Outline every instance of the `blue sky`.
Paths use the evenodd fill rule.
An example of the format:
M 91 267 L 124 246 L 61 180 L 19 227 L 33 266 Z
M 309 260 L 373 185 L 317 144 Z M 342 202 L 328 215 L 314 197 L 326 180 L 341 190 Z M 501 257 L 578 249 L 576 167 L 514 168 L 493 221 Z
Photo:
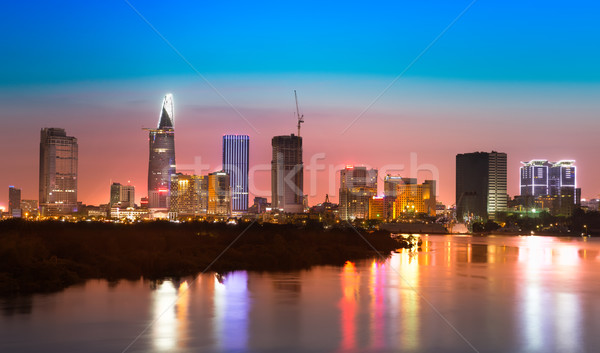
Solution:
M 130 0 L 131 4 L 144 16 L 202 73 L 315 73 L 358 74 L 392 76 L 401 72 L 471 1 L 444 1 L 330 2 L 312 1 L 288 2 L 182 1 L 156 2 Z M 475 3 L 405 76 L 412 77 L 490 81 L 599 82 L 600 72 L 596 67 L 600 52 L 598 19 L 600 3 L 591 1 L 496 1 L 480 0 Z M 0 19 L 2 55 L 0 70 L 1 85 L 117 79 L 163 75 L 189 74 L 191 70 L 138 16 L 124 1 L 13 1 L 4 3 Z

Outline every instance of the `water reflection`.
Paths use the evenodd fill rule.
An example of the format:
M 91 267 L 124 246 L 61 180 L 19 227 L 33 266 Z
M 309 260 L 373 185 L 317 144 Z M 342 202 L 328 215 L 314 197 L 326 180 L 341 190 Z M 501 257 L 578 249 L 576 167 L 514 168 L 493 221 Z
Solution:
M 233 350 L 239 350 L 245 348 L 248 342 L 248 313 L 250 305 L 250 299 L 248 295 L 248 275 L 246 272 L 238 271 L 222 276 L 216 274 L 214 284 L 214 315 L 215 339 L 219 348 L 224 351 Z
M 188 329 L 188 314 L 189 296 L 188 285 L 186 281 L 178 284 L 170 280 L 167 280 L 156 284 L 156 289 L 153 294 L 153 312 L 154 322 L 152 326 L 152 333 L 153 345 L 156 351 L 172 351 L 177 347 L 185 346 L 186 336 Z
M 54 294 L 3 300 L 0 321 L 0 351 L 87 351 L 92 345 L 95 351 L 119 351 L 139 334 L 140 323 L 156 321 L 133 347 L 132 351 L 172 352 L 193 351 L 223 352 L 242 351 L 336 351 L 343 352 L 384 351 L 431 352 L 435 351 L 464 352 L 470 349 L 450 327 L 449 322 L 480 351 L 501 352 L 570 352 L 595 351 L 600 344 L 598 307 L 600 288 L 600 242 L 592 238 L 586 241 L 545 237 L 475 237 L 423 236 L 422 252 L 402 251 L 385 261 L 367 261 L 348 262 L 342 267 L 324 266 L 298 272 L 272 273 L 235 272 L 222 276 L 203 274 L 193 282 L 169 280 L 155 282 L 148 291 L 147 282 L 109 283 L 97 280 Z M 94 342 L 84 348 L 81 343 Z M 434 308 L 448 321 L 442 320 Z
M 340 344 L 341 351 L 348 351 L 357 348 L 356 335 L 357 301 L 359 294 L 360 277 L 357 273 L 355 263 L 347 261 L 344 266 L 342 271 L 341 282 L 343 295 L 340 301 L 339 306 L 341 310 L 341 317 L 340 321 L 342 337 Z

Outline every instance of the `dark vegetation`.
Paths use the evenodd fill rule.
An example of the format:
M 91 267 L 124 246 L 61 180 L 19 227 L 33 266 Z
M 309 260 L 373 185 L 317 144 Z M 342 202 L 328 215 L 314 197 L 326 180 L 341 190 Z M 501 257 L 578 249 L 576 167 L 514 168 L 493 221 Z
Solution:
M 220 223 L 186 223 L 152 222 L 129 225 L 105 223 L 28 222 L 16 220 L 0 221 L 0 296 L 56 291 L 91 278 L 100 278 L 109 280 L 146 278 L 155 279 L 192 275 L 206 270 L 220 272 L 236 270 L 276 271 L 304 269 L 314 265 L 341 265 L 346 261 L 378 256 L 368 243 L 351 228 L 341 228 L 325 230 L 313 226 L 301 228 L 292 225 L 256 224 L 227 225 Z M 389 232 L 377 231 L 368 233 L 361 230 L 361 234 L 379 251 L 386 256 L 392 251 L 404 245 L 390 238 Z

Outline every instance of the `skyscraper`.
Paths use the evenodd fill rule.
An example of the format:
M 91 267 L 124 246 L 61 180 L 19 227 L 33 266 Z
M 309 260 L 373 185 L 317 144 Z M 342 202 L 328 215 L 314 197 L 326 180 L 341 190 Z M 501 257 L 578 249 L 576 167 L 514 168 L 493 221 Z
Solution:
M 248 208 L 248 186 L 249 182 L 248 178 L 249 164 L 249 135 L 223 135 L 223 154 L 222 158 L 223 170 L 230 175 L 231 201 L 231 206 L 233 214 L 246 212 Z
M 303 172 L 302 149 L 302 138 L 292 134 L 288 136 L 275 136 L 272 140 L 272 161 L 271 165 L 272 207 L 290 213 L 300 213 L 304 211 L 303 198 Z
M 456 217 L 460 222 L 468 218 L 485 221 L 489 219 L 494 220 L 499 213 L 507 211 L 508 196 L 507 193 L 507 158 L 506 154 L 493 151 L 489 153 L 485 152 L 480 152 L 460 154 L 456 155 Z
M 8 192 L 9 197 L 8 210 L 9 215 L 14 215 L 13 211 L 17 211 L 21 209 L 20 205 L 21 201 L 21 189 L 16 188 L 13 186 L 9 186 L 9 194 Z
M 149 129 L 149 158 L 148 181 L 148 207 L 164 209 L 168 208 L 168 200 L 170 193 L 171 176 L 175 173 L 176 164 L 175 159 L 174 128 L 174 113 L 173 98 L 171 94 L 167 94 L 163 100 L 158 126 L 156 129 Z
M 339 215 L 342 220 L 365 219 L 369 217 L 369 203 L 373 196 L 377 196 L 377 179 L 378 171 L 374 169 L 368 169 L 363 166 L 353 166 L 349 165 L 340 171 L 339 208 Z
M 39 184 L 39 204 L 42 216 L 65 214 L 73 212 L 77 210 L 77 186 L 78 164 L 78 143 L 75 137 L 67 136 L 65 130 L 60 128 L 45 128 L 41 129 L 40 151 Z
M 229 175 L 224 171 L 219 171 L 208 174 L 208 215 L 214 215 L 227 216 L 231 215 L 231 202 L 230 179 Z

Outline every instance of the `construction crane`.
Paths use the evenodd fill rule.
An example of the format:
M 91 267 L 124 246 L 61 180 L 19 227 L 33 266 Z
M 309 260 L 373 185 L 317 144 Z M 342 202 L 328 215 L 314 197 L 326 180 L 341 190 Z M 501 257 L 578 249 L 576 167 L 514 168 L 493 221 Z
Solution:
M 296 90 L 294 90 L 295 99 L 296 107 L 296 113 L 298 121 L 297 129 L 298 127 L 298 132 L 297 136 L 300 136 L 301 123 L 303 123 L 304 122 L 303 117 L 303 115 L 300 115 L 299 111 L 297 95 Z

